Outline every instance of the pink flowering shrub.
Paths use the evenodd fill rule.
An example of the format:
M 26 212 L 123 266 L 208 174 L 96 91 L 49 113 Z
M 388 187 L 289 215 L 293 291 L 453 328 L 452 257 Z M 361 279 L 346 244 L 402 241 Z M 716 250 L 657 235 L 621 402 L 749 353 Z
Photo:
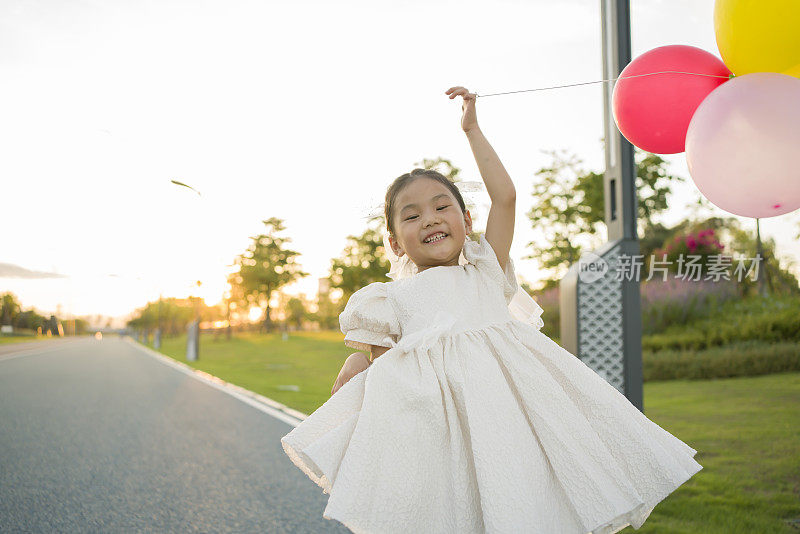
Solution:
M 690 255 L 701 256 L 696 262 L 701 266 L 701 272 L 706 273 L 705 267 L 710 261 L 709 256 L 723 254 L 724 247 L 715 236 L 715 230 L 710 228 L 696 231 L 683 235 L 678 235 L 666 242 L 663 246 L 652 253 L 653 259 L 657 261 L 663 261 L 666 253 L 667 269 L 672 272 L 677 272 L 679 267 L 678 259 L 682 256 L 683 266 L 691 259 Z

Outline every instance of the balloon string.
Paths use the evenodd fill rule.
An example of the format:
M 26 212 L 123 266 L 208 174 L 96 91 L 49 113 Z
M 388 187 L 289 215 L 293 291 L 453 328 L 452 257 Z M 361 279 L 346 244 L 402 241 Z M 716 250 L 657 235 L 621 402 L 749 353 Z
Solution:
M 497 93 L 482 95 L 484 94 L 476 94 L 476 96 L 481 97 L 495 96 L 500 95 L 527 92 L 539 91 L 571 87 L 615 81 L 620 79 L 624 79 L 670 73 L 675 74 L 684 74 L 729 79 L 730 76 L 715 75 L 676 71 L 661 71 L 658 72 L 620 77 L 607 80 L 602 80 L 555 86 L 538 88 L 533 89 L 513 91 Z

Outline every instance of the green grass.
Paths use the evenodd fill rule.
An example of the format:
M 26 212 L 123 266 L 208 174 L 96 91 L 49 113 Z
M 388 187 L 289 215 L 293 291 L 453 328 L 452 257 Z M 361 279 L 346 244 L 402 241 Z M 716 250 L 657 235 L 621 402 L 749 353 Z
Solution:
M 288 341 L 283 341 L 280 333 L 268 334 L 237 334 L 230 342 L 222 337 L 215 341 L 213 336 L 202 336 L 200 343 L 200 356 L 197 362 L 188 362 L 185 357 L 186 337 L 163 338 L 161 352 L 193 367 L 209 373 L 222 379 L 263 395 L 307 414 L 312 412 L 330 397 L 330 391 L 338 373 L 348 355 L 356 351 L 344 346 L 342 334 L 336 331 L 290 333 Z M 299 385 L 299 391 L 281 390 L 280 385 Z
M 0 345 L 11 344 L 16 343 L 37 341 L 38 340 L 52 339 L 45 336 L 11 335 L 0 335 Z
M 800 422 L 800 373 L 794 372 L 760 376 L 687 381 L 681 380 L 644 383 L 645 415 L 699 451 L 695 458 L 704 468 L 658 506 L 640 531 L 644 532 L 695 533 L 797 533 L 783 520 L 800 519 Z
M 696 460 L 705 468 L 659 504 L 638 533 L 798 533 L 786 521 L 800 518 L 800 419 L 800 372 L 791 372 L 759 376 L 698 380 L 673 380 L 644 383 L 644 406 L 646 416 L 697 450 Z M 309 414 L 329 398 L 331 386 L 346 356 L 354 351 L 342 345 L 342 333 L 332 331 L 293 333 L 285 343 L 279 335 L 238 334 L 231 342 L 202 337 L 199 362 L 185 362 L 185 337 L 164 340 L 162 352 L 180 361 Z M 280 384 L 293 384 L 301 387 L 298 392 L 277 389 Z M 635 532 L 630 526 L 622 532 Z

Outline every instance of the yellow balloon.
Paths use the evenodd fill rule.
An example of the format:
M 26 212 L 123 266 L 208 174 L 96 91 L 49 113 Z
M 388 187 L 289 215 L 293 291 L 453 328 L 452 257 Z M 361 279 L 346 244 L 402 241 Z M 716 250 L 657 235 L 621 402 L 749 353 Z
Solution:
M 714 10 L 714 23 L 717 45 L 725 65 L 737 76 L 754 72 L 777 72 L 800 78 L 800 0 L 716 0 Z

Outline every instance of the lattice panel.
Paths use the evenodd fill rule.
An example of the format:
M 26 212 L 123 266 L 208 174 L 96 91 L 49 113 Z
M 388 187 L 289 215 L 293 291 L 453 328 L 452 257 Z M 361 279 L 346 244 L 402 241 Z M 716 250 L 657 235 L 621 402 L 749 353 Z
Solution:
M 619 261 L 620 247 L 616 246 L 603 256 L 609 267 L 603 278 L 587 283 L 579 280 L 578 285 L 578 355 L 585 363 L 624 395 L 623 328 L 621 281 L 616 280 Z

